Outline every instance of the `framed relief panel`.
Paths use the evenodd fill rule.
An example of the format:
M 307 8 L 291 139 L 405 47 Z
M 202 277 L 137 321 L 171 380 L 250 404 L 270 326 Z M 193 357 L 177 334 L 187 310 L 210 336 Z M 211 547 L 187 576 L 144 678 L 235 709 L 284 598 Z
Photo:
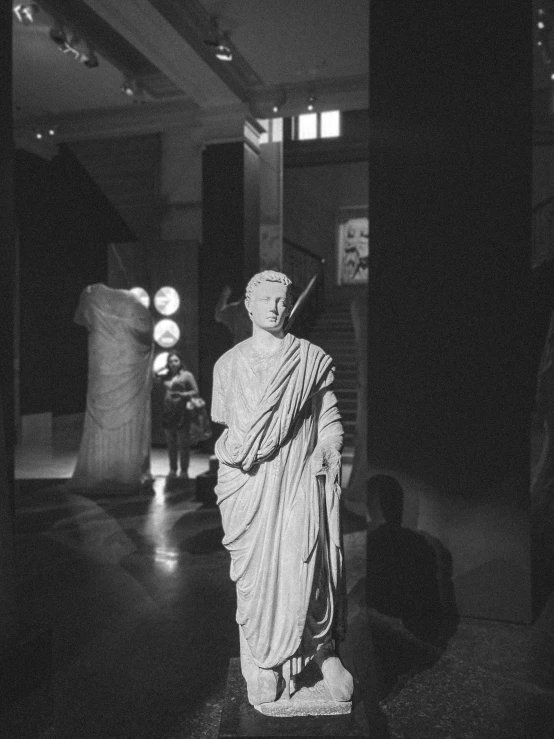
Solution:
M 339 285 L 363 284 L 368 282 L 369 232 L 368 206 L 342 207 L 338 213 L 336 233 L 337 242 L 336 246 L 337 256 L 337 281 Z

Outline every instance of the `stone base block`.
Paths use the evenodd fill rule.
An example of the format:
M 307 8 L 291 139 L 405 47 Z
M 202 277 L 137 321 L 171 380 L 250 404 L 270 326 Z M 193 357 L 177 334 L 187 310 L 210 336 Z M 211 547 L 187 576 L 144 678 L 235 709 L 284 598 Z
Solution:
M 254 707 L 264 715 L 281 717 L 292 716 L 321 716 L 350 714 L 352 709 L 352 701 L 338 702 L 333 699 L 324 683 L 319 670 L 311 661 L 297 679 L 296 689 L 292 696 L 288 699 L 283 696 L 277 701 L 263 704 Z
M 332 700 L 323 684 L 319 682 L 314 686 L 301 686 L 289 701 L 280 700 L 274 703 L 262 704 L 257 711 L 248 701 L 246 686 L 240 667 L 240 660 L 235 658 L 230 660 L 226 693 L 219 731 L 219 739 L 237 739 L 241 737 L 285 738 L 290 737 L 319 738 L 370 737 L 367 728 L 359 722 L 350 702 L 342 704 Z M 306 715 L 307 709 L 312 709 L 316 715 Z

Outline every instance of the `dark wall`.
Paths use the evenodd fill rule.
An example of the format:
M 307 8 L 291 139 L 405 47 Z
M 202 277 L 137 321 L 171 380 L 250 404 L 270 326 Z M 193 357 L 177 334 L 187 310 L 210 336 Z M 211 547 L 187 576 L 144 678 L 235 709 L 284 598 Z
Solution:
M 413 6 L 372 4 L 371 35 L 383 42 L 371 46 L 370 208 L 371 240 L 369 306 L 369 460 L 411 473 L 440 488 L 476 494 L 509 478 L 520 480 L 523 497 L 528 487 L 529 427 L 534 381 L 529 340 L 529 313 L 531 168 L 530 67 L 532 44 L 528 9 L 494 2 L 445 10 L 439 2 Z
M 62 145 L 59 154 L 50 161 L 23 150 L 17 151 L 15 173 L 16 211 L 19 234 L 21 327 L 20 332 L 20 380 L 21 414 L 51 412 L 56 414 L 83 412 L 85 405 L 87 370 L 87 332 L 73 323 L 73 317 L 81 291 L 89 284 L 107 281 L 107 245 L 111 242 L 119 243 L 133 240 L 134 236 L 68 149 Z
M 203 243 L 200 249 L 199 260 L 199 382 L 206 399 L 211 400 L 213 366 L 219 357 L 232 346 L 231 335 L 224 326 L 214 321 L 214 309 L 222 289 L 226 284 L 233 288 L 232 300 L 237 300 L 243 295 L 246 281 L 250 278 L 252 264 L 246 242 L 245 223 L 245 190 L 251 193 L 254 186 L 252 168 L 246 169 L 245 144 L 241 142 L 208 145 L 203 154 L 202 200 L 203 204 Z
M 15 255 L 13 172 L 14 157 L 11 119 L 12 107 L 11 71 L 12 67 L 12 15 L 11 4 L 4 3 L 0 9 L 0 62 L 3 72 L 0 76 L 0 250 L 1 257 L 0 282 L 0 294 L 2 298 L 2 320 L 0 320 L 0 338 L 2 349 L 0 364 L 0 402 L 2 406 L 0 414 L 4 427 L 0 437 L 4 443 L 0 451 L 0 479 L 7 480 L 11 488 L 13 476 L 13 450 L 15 439 L 14 416 L 14 378 L 13 374 L 14 356 L 14 328 L 13 313 Z M 0 490 L 0 495 L 11 495 L 11 491 Z

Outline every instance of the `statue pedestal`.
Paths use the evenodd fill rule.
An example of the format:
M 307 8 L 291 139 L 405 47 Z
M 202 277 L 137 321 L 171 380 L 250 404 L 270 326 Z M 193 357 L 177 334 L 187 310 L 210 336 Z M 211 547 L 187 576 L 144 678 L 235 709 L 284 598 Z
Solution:
M 323 686 L 319 688 L 319 683 L 308 692 L 306 688 L 300 689 L 290 701 L 278 701 L 273 704 L 264 704 L 264 710 L 271 711 L 271 715 L 261 713 L 248 703 L 246 685 L 240 669 L 240 659 L 234 658 L 230 660 L 226 693 L 218 735 L 218 739 L 236 739 L 243 737 L 285 738 L 290 737 L 318 738 L 325 737 L 365 737 L 369 739 L 370 733 L 362 716 L 363 706 L 359 706 L 362 711 L 355 710 L 351 712 L 352 706 L 350 702 L 341 704 L 331 700 Z M 319 715 L 299 715 L 305 712 L 308 706 Z

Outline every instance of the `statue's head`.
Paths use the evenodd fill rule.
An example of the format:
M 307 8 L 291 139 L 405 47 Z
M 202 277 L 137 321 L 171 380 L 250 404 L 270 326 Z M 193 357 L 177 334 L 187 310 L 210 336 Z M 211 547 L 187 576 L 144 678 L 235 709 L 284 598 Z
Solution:
M 253 276 L 247 285 L 246 290 L 245 305 L 250 317 L 255 325 L 272 333 L 280 333 L 292 307 L 291 281 L 285 274 L 270 270 L 266 270 Z

